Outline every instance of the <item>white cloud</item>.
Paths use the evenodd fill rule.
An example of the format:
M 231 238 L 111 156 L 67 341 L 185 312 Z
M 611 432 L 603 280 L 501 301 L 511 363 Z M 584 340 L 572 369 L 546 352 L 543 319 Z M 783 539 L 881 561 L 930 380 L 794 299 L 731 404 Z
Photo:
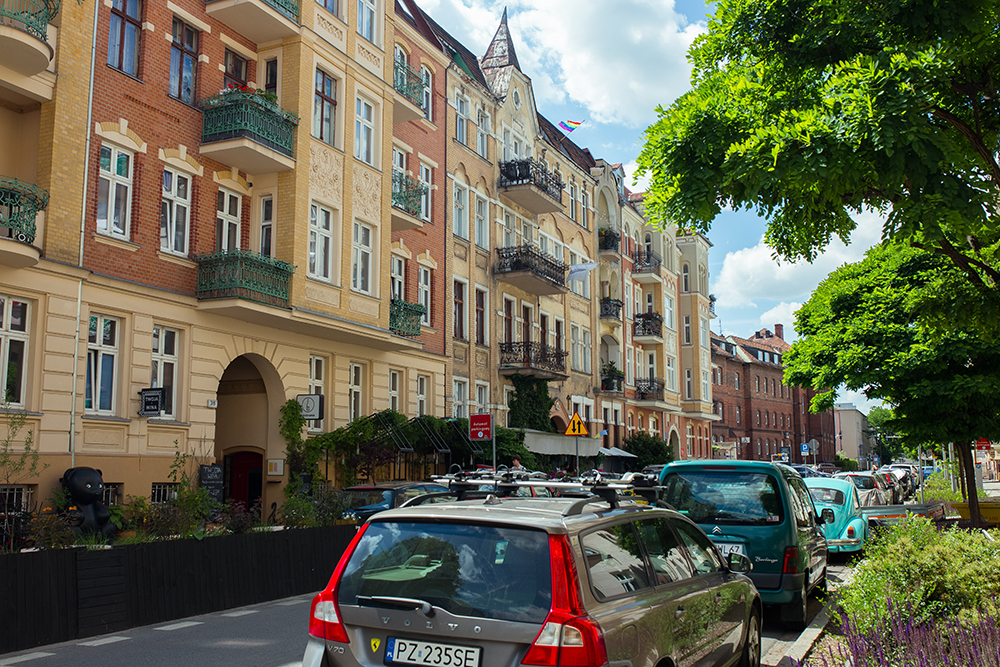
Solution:
M 793 342 L 798 337 L 794 330 L 794 314 L 802 305 L 802 303 L 796 302 L 781 302 L 760 315 L 759 320 L 759 325 L 774 331 L 774 324 L 778 323 L 783 325 L 783 339 L 789 343 Z
M 880 240 L 881 236 L 882 219 L 875 213 L 866 213 L 857 217 L 858 226 L 848 246 L 836 238 L 830 245 L 813 263 L 801 262 L 795 263 L 779 262 L 772 258 L 773 250 L 764 244 L 763 235 L 755 246 L 727 253 L 721 270 L 712 287 L 712 291 L 718 298 L 719 306 L 732 308 L 755 307 L 761 302 L 786 301 L 806 301 L 816 286 L 834 270 L 844 264 L 860 260 L 867 249 Z
M 636 176 L 636 172 L 638 168 L 637 161 L 633 160 L 623 164 L 623 169 L 626 175 L 625 184 L 632 192 L 646 192 L 650 184 L 650 176 L 648 173 L 640 177 L 636 183 L 632 181 Z

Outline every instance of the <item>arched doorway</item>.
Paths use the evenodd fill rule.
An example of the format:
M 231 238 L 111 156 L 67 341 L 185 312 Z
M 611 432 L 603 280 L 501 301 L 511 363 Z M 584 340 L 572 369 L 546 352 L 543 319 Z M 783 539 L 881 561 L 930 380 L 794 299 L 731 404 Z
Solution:
M 671 430 L 668 441 L 675 460 L 682 460 L 682 453 L 680 450 L 679 438 L 676 430 Z

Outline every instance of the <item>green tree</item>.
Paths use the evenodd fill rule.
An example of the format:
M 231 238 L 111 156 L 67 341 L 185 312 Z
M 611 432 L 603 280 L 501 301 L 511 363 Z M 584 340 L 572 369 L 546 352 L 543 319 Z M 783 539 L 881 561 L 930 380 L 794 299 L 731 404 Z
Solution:
M 510 400 L 510 406 L 509 423 L 512 428 L 526 428 L 549 432 L 554 432 L 550 419 L 550 412 L 555 400 L 549 396 L 547 380 L 516 374 L 510 377 L 515 390 Z
M 895 430 L 906 443 L 954 442 L 962 458 L 970 488 L 975 488 L 971 444 L 977 437 L 1000 439 L 1000 410 L 995 398 L 1000 390 L 1000 348 L 971 332 L 957 328 L 942 336 L 920 325 L 913 311 L 928 286 L 943 278 L 955 280 L 960 270 L 941 256 L 919 250 L 888 245 L 870 249 L 863 261 L 841 267 L 820 284 L 807 303 L 796 313 L 796 330 L 801 335 L 784 357 L 786 384 L 818 388 L 844 386 L 893 405 L 893 417 L 883 422 L 883 427 Z M 811 409 L 816 412 L 832 407 L 835 390 L 819 391 L 812 402 Z M 970 502 L 974 520 L 978 523 L 978 500 L 971 493 Z
M 650 434 L 640 431 L 635 431 L 623 441 L 624 448 L 639 458 L 629 460 L 629 466 L 636 471 L 640 471 L 648 465 L 668 463 L 674 460 L 674 453 L 671 446 L 665 441 Z
M 836 236 L 846 241 L 856 224 L 851 216 L 869 208 L 888 214 L 883 235 L 947 257 L 966 279 L 960 296 L 969 302 L 957 305 L 949 293 L 924 303 L 946 309 L 941 322 L 951 321 L 947 313 L 963 313 L 963 319 L 996 331 L 1000 284 L 996 261 L 998 224 L 995 208 L 1000 189 L 1000 4 L 989 0 L 941 3 L 934 0 L 891 0 L 875 3 L 862 0 L 720 0 L 707 32 L 690 49 L 693 89 L 676 100 L 647 131 L 638 166 L 652 180 L 645 202 L 653 217 L 669 218 L 688 231 L 705 233 L 723 208 L 755 210 L 767 220 L 766 241 L 782 259 L 812 259 Z

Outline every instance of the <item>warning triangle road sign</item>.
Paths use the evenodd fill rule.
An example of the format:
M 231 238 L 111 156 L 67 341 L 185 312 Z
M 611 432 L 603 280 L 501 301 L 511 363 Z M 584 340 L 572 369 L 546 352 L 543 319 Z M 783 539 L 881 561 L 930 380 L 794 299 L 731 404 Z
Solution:
M 584 436 L 588 435 L 588 431 L 578 412 L 574 412 L 573 416 L 565 432 L 565 435 L 570 436 Z

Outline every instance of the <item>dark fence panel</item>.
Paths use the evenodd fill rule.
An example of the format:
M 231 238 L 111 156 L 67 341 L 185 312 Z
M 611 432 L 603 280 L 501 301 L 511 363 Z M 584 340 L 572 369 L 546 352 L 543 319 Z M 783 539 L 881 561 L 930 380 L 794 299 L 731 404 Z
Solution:
M 340 557 L 356 532 L 353 525 L 212 537 L 201 540 L 176 540 L 132 545 L 102 550 L 71 549 L 0 555 L 0 654 L 4 653 L 151 624 L 317 591 L 326 585 Z

